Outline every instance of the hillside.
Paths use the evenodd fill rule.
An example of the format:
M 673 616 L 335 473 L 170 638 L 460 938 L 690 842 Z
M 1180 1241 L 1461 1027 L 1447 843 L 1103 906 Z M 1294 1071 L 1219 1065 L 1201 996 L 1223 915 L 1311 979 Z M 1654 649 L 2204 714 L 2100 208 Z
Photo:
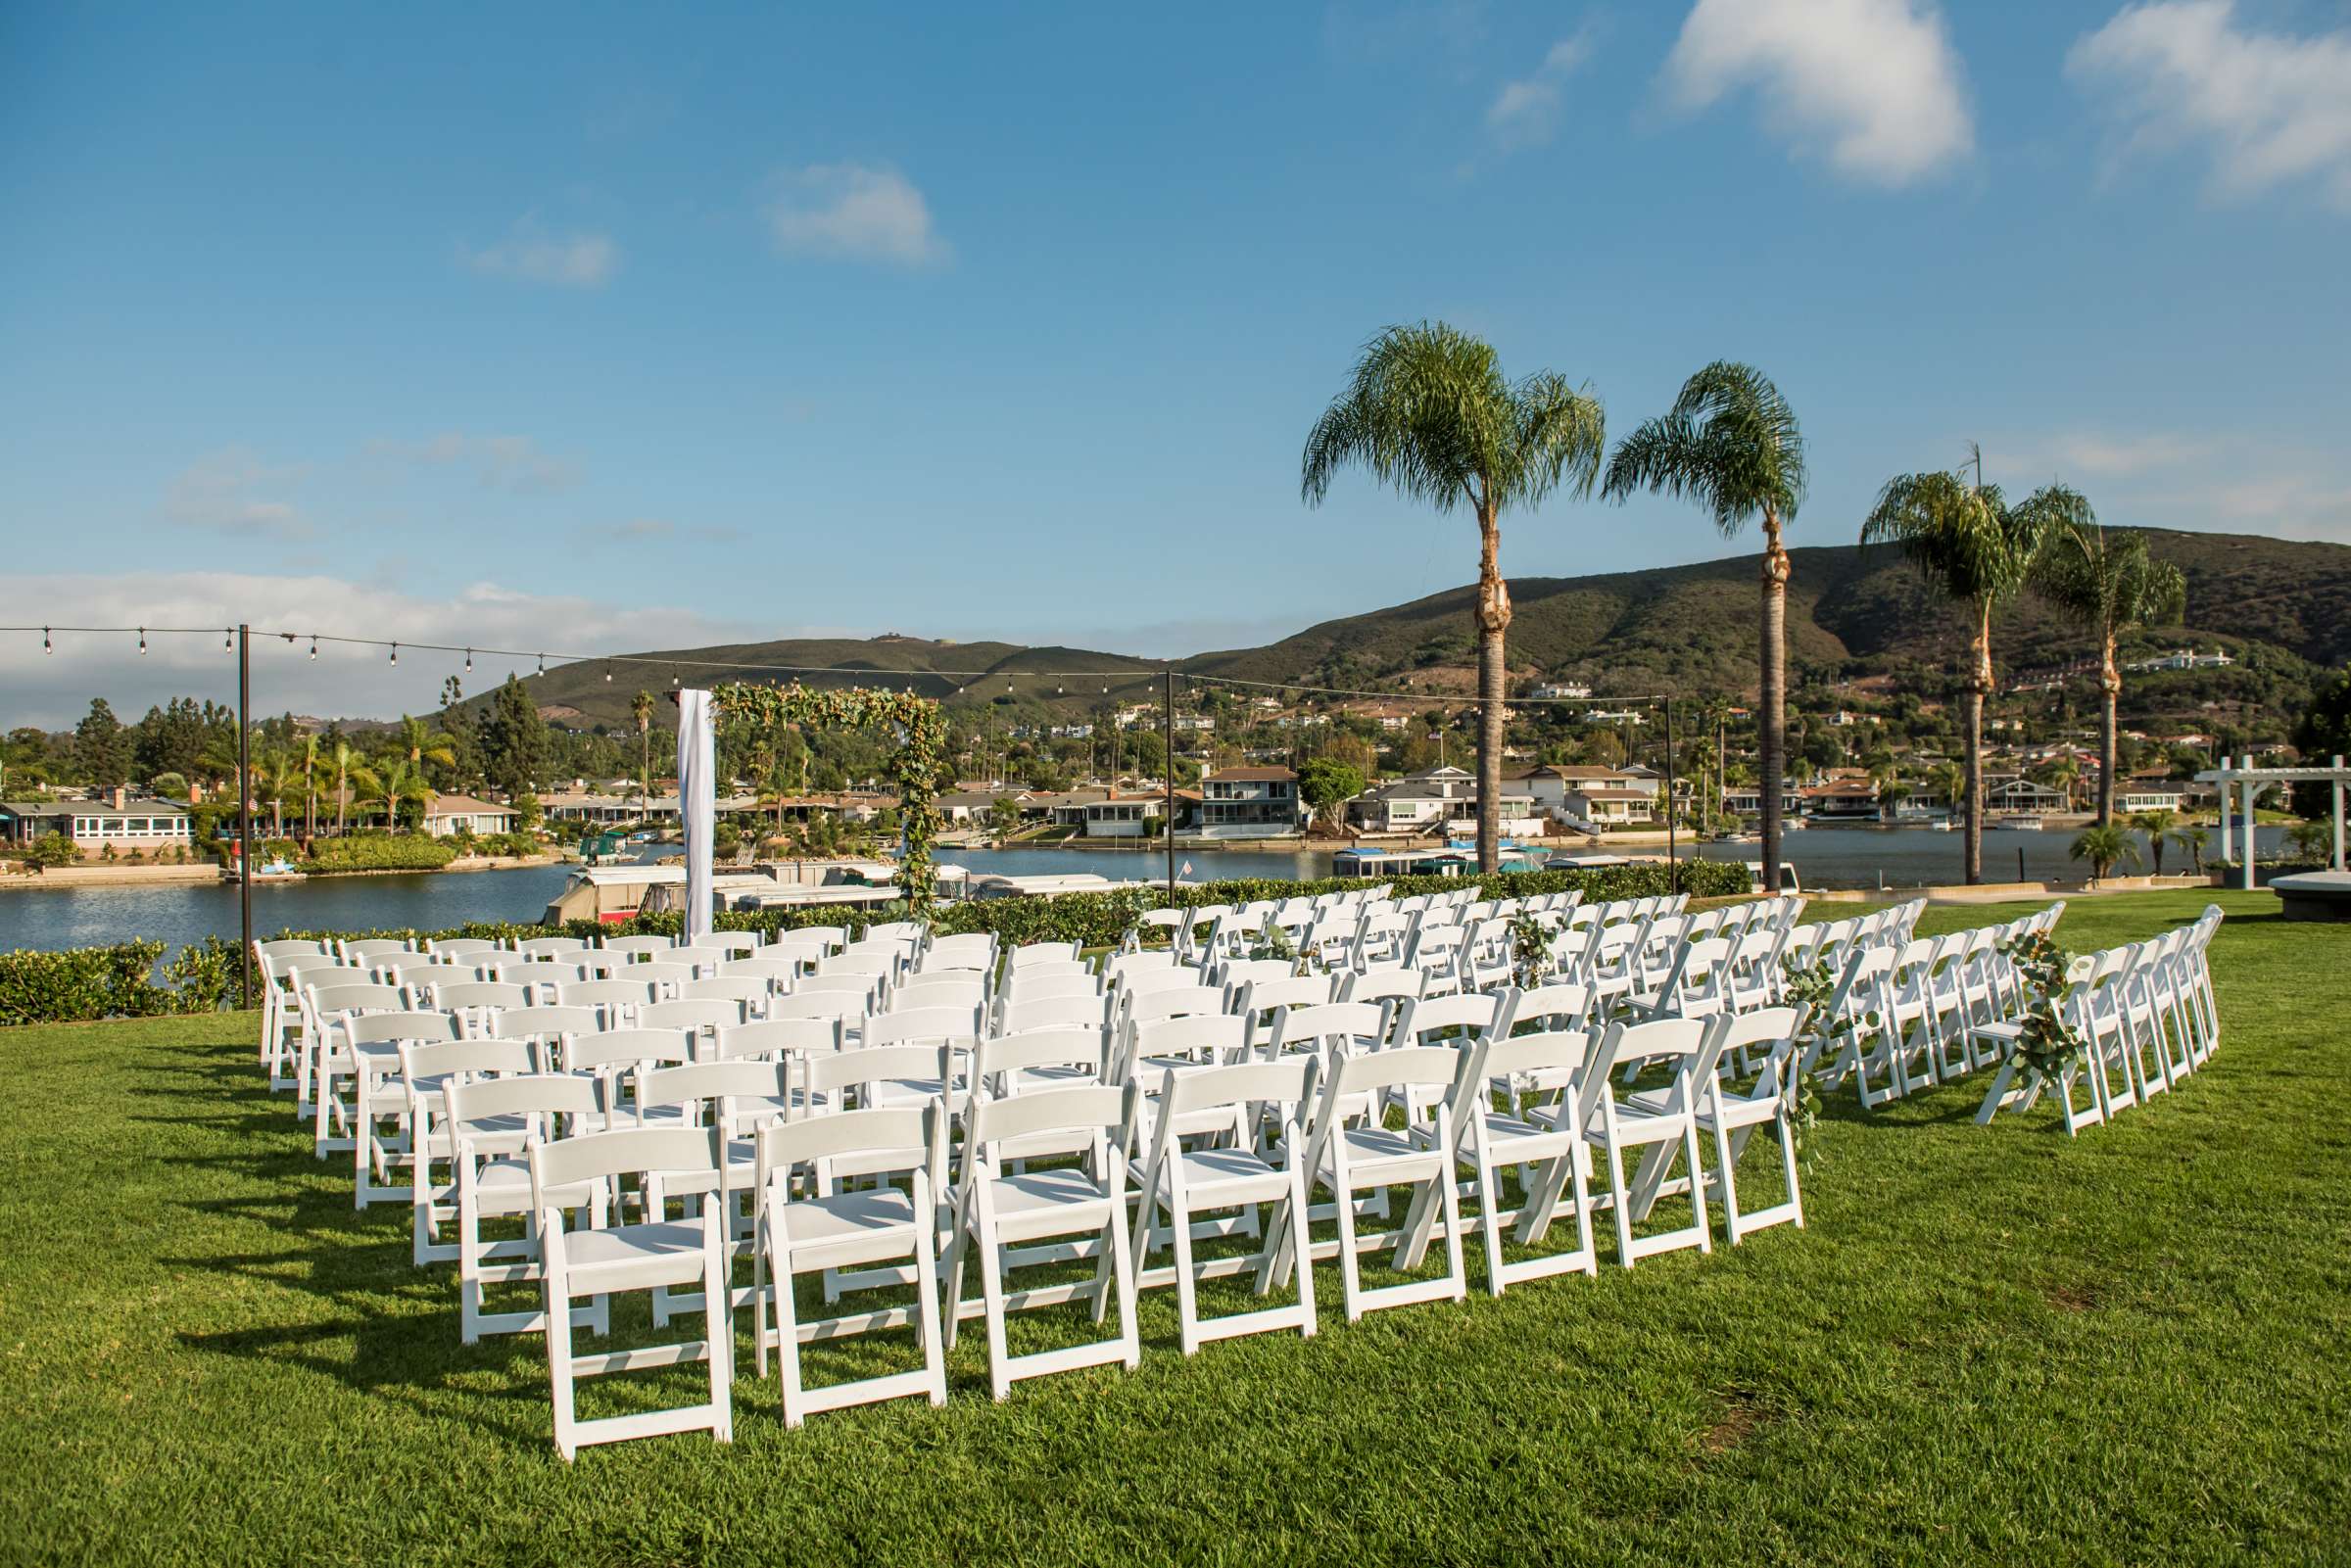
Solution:
M 1756 676 L 1757 558 L 1744 553 L 1712 562 L 1584 577 L 1513 579 L 1512 674 L 1587 679 L 1600 693 L 1751 690 Z M 1072 647 L 939 641 L 894 636 L 869 640 L 810 639 L 646 653 L 657 668 L 581 664 L 552 670 L 535 684 L 542 707 L 574 709 L 589 724 L 622 724 L 634 689 L 670 684 L 658 664 L 675 658 L 682 678 L 727 679 L 717 665 L 788 665 L 867 671 L 948 699 L 975 702 L 1006 694 L 1007 679 L 1027 672 L 1132 670 L 1133 676 L 1064 692 L 1035 678 L 1013 682 L 1020 697 L 1075 707 L 1152 693 L 1160 664 L 1128 656 Z M 2184 625 L 2140 638 L 2147 647 L 2196 641 L 2221 646 L 2294 680 L 2351 658 L 2351 546 L 2244 536 L 2147 530 L 2152 549 L 2181 566 L 2190 585 Z M 1927 594 L 1912 570 L 1890 550 L 1832 546 L 1795 548 L 1788 620 L 1793 684 L 1957 667 L 1966 632 L 1958 614 Z M 1178 661 L 1180 671 L 1245 680 L 1357 688 L 1410 678 L 1422 689 L 1466 690 L 1475 660 L 1466 585 L 1411 602 L 1320 624 L 1265 646 L 1203 653 Z M 2003 675 L 2074 662 L 2089 652 L 2085 636 L 2029 597 L 2002 617 L 1994 647 Z
M 1759 609 L 1758 559 L 1746 555 L 1704 563 L 1588 577 L 1514 579 L 1510 648 L 1513 672 L 1585 678 L 1599 690 L 1637 693 L 1668 689 L 1741 689 L 1752 687 Z M 2252 537 L 2146 531 L 2153 552 L 2180 565 L 2190 589 L 2183 626 L 2156 633 L 2153 640 L 2267 643 L 2312 664 L 2332 665 L 2351 657 L 2351 547 Z M 1890 550 L 1835 546 L 1795 548 L 1787 626 L 1793 679 L 1859 674 L 1957 659 L 1965 650 L 1963 618 L 1927 593 L 1913 570 Z M 1319 625 L 1268 646 L 1199 655 L 1186 668 L 1244 679 L 1342 685 L 1472 662 L 1471 587 L 1463 586 L 1414 602 Z M 2004 671 L 2059 664 L 2084 657 L 2087 641 L 2077 630 L 2029 597 L 2001 618 L 1994 648 Z

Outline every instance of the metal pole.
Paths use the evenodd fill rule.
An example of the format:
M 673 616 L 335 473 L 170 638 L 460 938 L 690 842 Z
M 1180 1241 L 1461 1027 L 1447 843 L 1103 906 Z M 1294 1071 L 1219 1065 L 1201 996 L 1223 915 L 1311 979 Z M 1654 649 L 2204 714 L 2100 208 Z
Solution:
M 1165 757 L 1166 866 L 1167 893 L 1170 904 L 1174 904 L 1176 893 L 1176 850 L 1175 839 L 1176 818 L 1174 775 L 1176 758 L 1173 728 L 1174 681 L 1172 666 L 1165 673 L 1163 717 Z
M 2333 824 L 2331 868 L 2339 873 L 2345 869 L 2345 786 L 2341 772 L 2345 766 L 2342 754 L 2334 754 L 2331 764 L 2337 775 L 2331 782 L 2331 797 Z
M 240 953 L 240 1005 L 248 1011 L 254 1006 L 252 966 L 254 935 L 251 885 L 254 866 L 250 776 L 250 668 L 249 626 L 240 623 L 238 630 L 238 802 L 240 872 L 239 881 L 242 942 Z
M 1674 735 L 1671 700 L 1669 695 L 1663 698 L 1663 714 L 1665 733 L 1665 799 L 1668 829 L 1669 886 L 1678 888 L 1678 840 L 1676 817 L 1676 770 Z

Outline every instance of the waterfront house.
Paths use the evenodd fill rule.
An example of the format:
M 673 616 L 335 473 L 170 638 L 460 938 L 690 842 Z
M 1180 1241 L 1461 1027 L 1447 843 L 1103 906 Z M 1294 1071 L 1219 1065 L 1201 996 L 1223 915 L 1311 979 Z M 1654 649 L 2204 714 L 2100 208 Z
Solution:
M 0 801 L 0 842 L 25 844 L 48 834 L 64 834 L 85 853 L 97 853 L 110 846 L 121 852 L 190 845 L 192 833 L 190 813 L 185 805 L 151 797 L 135 797 L 120 787 L 103 799 Z
M 1655 819 L 1655 799 L 1653 792 L 1617 784 L 1578 784 L 1567 789 L 1563 803 L 1563 813 L 1570 819 L 1598 827 L 1625 828 L 1650 824 Z
M 1880 804 L 1877 784 L 1866 777 L 1854 778 L 1834 778 L 1801 790 L 1802 812 L 1806 817 L 1821 821 L 1874 821 L 1879 817 Z
M 1148 836 L 1151 826 L 1164 818 L 1165 802 L 1161 795 L 1111 795 L 1077 808 L 1082 822 L 1084 836 L 1091 838 L 1120 838 Z
M 1722 791 L 1722 805 L 1725 812 L 1742 817 L 1760 817 L 1762 809 L 1761 790 L 1758 784 L 1726 785 Z M 1782 811 L 1784 816 L 1793 817 L 1801 813 L 1803 798 L 1801 788 L 1783 780 Z
M 1985 797 L 1986 810 L 1991 813 L 2032 815 L 2036 816 L 2062 813 L 2071 810 L 2071 802 L 2063 791 L 2020 776 L 1986 781 Z
M 510 806 L 495 804 L 469 795 L 435 793 L 427 805 L 422 819 L 424 832 L 434 837 L 450 837 L 462 830 L 479 836 L 508 833 L 518 827 L 518 813 Z
M 1592 694 L 1592 689 L 1587 683 L 1571 681 L 1539 682 L 1531 688 L 1528 696 L 1540 700 L 1588 700 Z
M 1285 766 L 1257 766 L 1223 769 L 1203 778 L 1199 833 L 1209 838 L 1247 838 L 1295 835 L 1303 829 L 1305 819 L 1296 774 Z

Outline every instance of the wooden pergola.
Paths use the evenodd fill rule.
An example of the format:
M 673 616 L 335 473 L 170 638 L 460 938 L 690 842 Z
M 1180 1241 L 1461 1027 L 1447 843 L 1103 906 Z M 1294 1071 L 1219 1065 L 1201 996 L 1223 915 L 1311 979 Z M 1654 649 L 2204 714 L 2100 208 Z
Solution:
M 2256 767 L 2250 754 L 2237 761 L 2225 758 L 2219 768 L 2196 774 L 2197 781 L 2218 784 L 2220 811 L 2220 853 L 2224 862 L 2231 856 L 2233 841 L 2231 788 L 2243 791 L 2245 851 L 2242 861 L 2242 887 L 2247 890 L 2255 888 L 2255 825 L 2252 806 L 2261 791 L 2272 784 L 2288 784 L 2301 782 L 2330 783 L 2333 829 L 2331 866 L 2337 873 L 2345 870 L 2345 813 L 2346 785 L 2351 784 L 2351 771 L 2342 755 L 2336 753 L 2327 767 L 2279 768 Z

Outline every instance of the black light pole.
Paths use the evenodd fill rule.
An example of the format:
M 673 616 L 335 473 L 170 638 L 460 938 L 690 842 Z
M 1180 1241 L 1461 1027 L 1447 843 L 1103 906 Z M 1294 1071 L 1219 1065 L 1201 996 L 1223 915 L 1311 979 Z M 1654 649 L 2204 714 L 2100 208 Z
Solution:
M 253 869 L 253 855 L 250 776 L 250 670 L 249 626 L 240 623 L 238 630 L 238 800 L 240 875 L 239 879 L 242 942 L 240 953 L 240 1005 L 248 1011 L 253 1007 L 252 984 L 252 964 L 254 937 L 251 883 Z
M 1174 768 L 1175 764 L 1173 713 L 1174 692 L 1172 665 L 1165 673 L 1163 719 L 1164 727 L 1163 738 L 1166 754 L 1165 786 L 1167 893 L 1171 906 L 1175 901 L 1176 871 Z

